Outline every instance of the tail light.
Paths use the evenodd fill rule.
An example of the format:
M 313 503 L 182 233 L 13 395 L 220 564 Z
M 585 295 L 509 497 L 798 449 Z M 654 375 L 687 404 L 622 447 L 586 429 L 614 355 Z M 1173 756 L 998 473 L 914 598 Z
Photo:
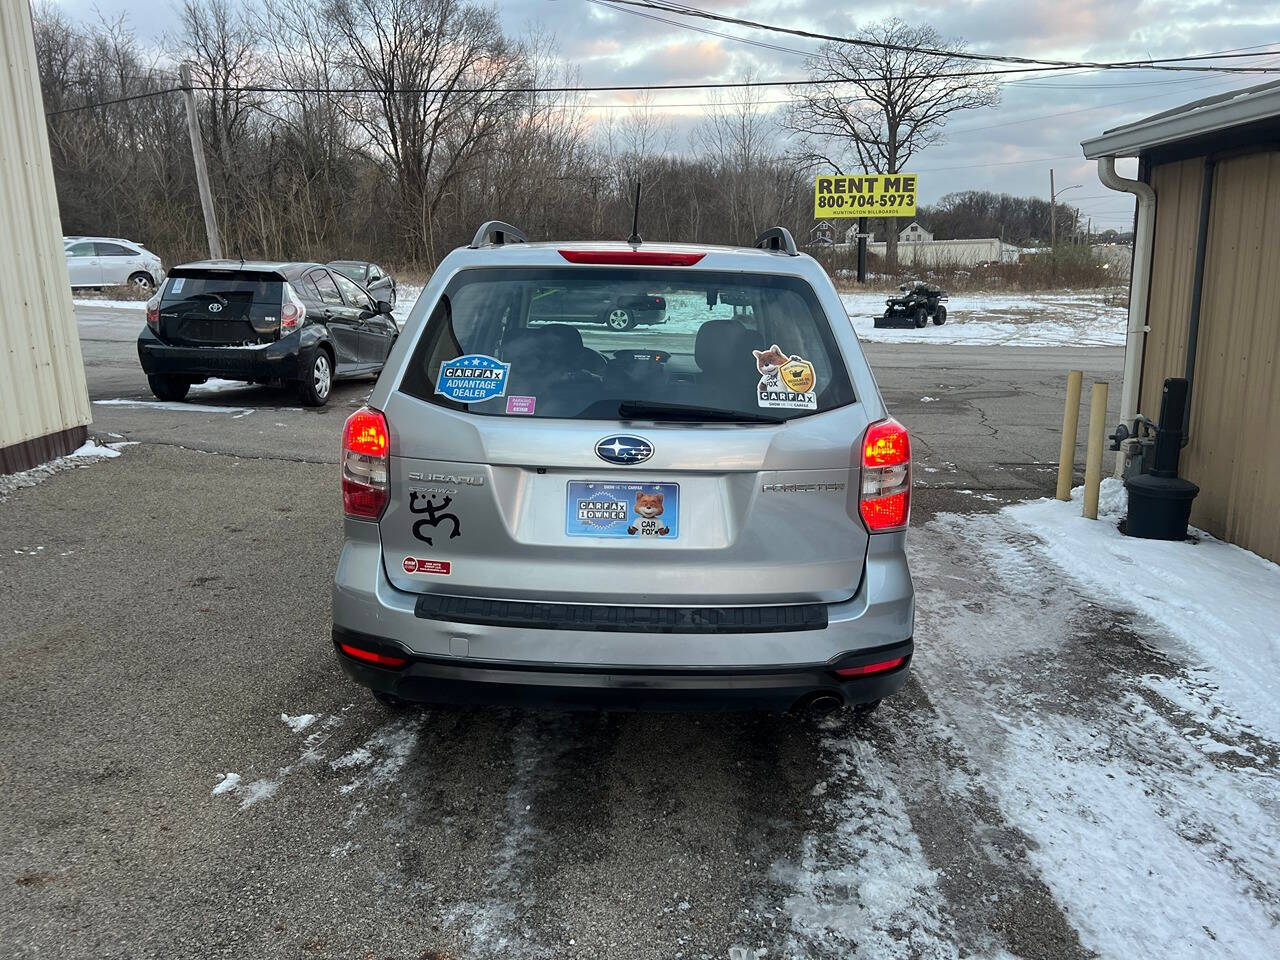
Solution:
M 847 678 L 871 675 L 891 671 L 901 666 L 905 661 L 906 657 L 898 657 L 893 659 L 867 664 L 836 669 L 835 672 L 838 676 Z
M 283 286 L 280 319 L 280 332 L 282 336 L 291 333 L 300 327 L 306 318 L 306 306 L 297 295 L 290 283 L 285 282 Z
M 159 307 L 161 298 L 161 294 L 158 292 L 146 302 L 146 322 L 148 326 L 153 332 L 158 334 L 160 326 L 159 315 Z
M 408 661 L 406 657 L 393 656 L 359 647 L 346 643 L 340 643 L 340 648 L 343 653 L 356 659 L 362 660 L 382 667 L 395 668 L 403 667 Z
M 365 407 L 358 410 L 347 419 L 344 427 L 342 457 L 342 487 L 344 511 L 348 517 L 375 520 L 379 518 L 389 499 L 389 434 L 385 418 L 381 412 Z
M 859 504 L 862 519 L 869 533 L 886 532 L 903 529 L 907 526 L 909 515 L 910 489 L 910 443 L 907 429 L 892 418 L 870 424 L 864 436 L 862 446 L 862 477 Z

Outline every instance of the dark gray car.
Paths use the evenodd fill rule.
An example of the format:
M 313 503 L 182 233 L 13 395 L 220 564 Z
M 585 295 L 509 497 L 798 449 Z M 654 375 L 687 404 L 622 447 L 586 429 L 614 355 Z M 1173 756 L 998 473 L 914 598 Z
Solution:
M 334 379 L 379 373 L 399 332 L 388 302 L 377 300 L 347 277 L 317 263 L 222 260 L 191 263 L 174 268 L 158 293 L 147 303 L 147 323 L 138 338 L 139 357 L 154 395 L 164 401 L 184 400 L 191 385 L 212 377 L 296 386 L 303 404 L 318 406 L 327 402 Z
M 397 291 L 395 281 L 388 270 L 375 263 L 355 260 L 335 260 L 326 264 L 329 268 L 353 280 L 367 291 L 377 300 L 386 301 L 394 307 L 397 302 Z

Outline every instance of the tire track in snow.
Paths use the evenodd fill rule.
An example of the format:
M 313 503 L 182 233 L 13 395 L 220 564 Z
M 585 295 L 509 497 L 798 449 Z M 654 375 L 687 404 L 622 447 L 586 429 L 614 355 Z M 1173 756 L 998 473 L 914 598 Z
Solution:
M 937 871 L 929 865 L 893 778 L 892 769 L 875 745 L 861 739 L 854 720 L 843 718 L 823 721 L 821 746 L 828 775 L 813 788 L 830 822 L 824 830 L 807 832 L 797 862 L 775 864 L 774 875 L 794 892 L 785 901 L 794 937 L 790 954 L 800 957 L 863 958 L 867 960 L 952 960 L 960 957 L 953 922 L 939 888 Z

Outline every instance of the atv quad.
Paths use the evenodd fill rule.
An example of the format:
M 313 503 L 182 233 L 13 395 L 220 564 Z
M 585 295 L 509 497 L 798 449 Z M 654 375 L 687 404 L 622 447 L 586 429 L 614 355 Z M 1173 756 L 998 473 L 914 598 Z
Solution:
M 901 296 L 888 298 L 883 316 L 874 319 L 874 327 L 879 328 L 907 323 L 923 329 L 931 319 L 935 325 L 944 324 L 948 313 L 942 302 L 948 299 L 946 293 L 941 288 L 923 281 L 912 281 L 900 286 Z

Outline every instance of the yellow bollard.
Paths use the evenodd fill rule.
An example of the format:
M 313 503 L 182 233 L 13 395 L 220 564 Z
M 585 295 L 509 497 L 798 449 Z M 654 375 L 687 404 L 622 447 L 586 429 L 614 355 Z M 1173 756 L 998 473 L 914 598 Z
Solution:
M 1066 404 L 1064 413 L 1056 494 L 1056 498 L 1063 501 L 1069 501 L 1074 469 L 1074 462 L 1082 385 L 1082 371 L 1072 370 L 1068 372 Z
M 1095 382 L 1092 391 L 1086 458 L 1084 501 L 1084 517 L 1097 520 L 1104 438 L 1107 412 L 1108 386 L 1107 382 Z

